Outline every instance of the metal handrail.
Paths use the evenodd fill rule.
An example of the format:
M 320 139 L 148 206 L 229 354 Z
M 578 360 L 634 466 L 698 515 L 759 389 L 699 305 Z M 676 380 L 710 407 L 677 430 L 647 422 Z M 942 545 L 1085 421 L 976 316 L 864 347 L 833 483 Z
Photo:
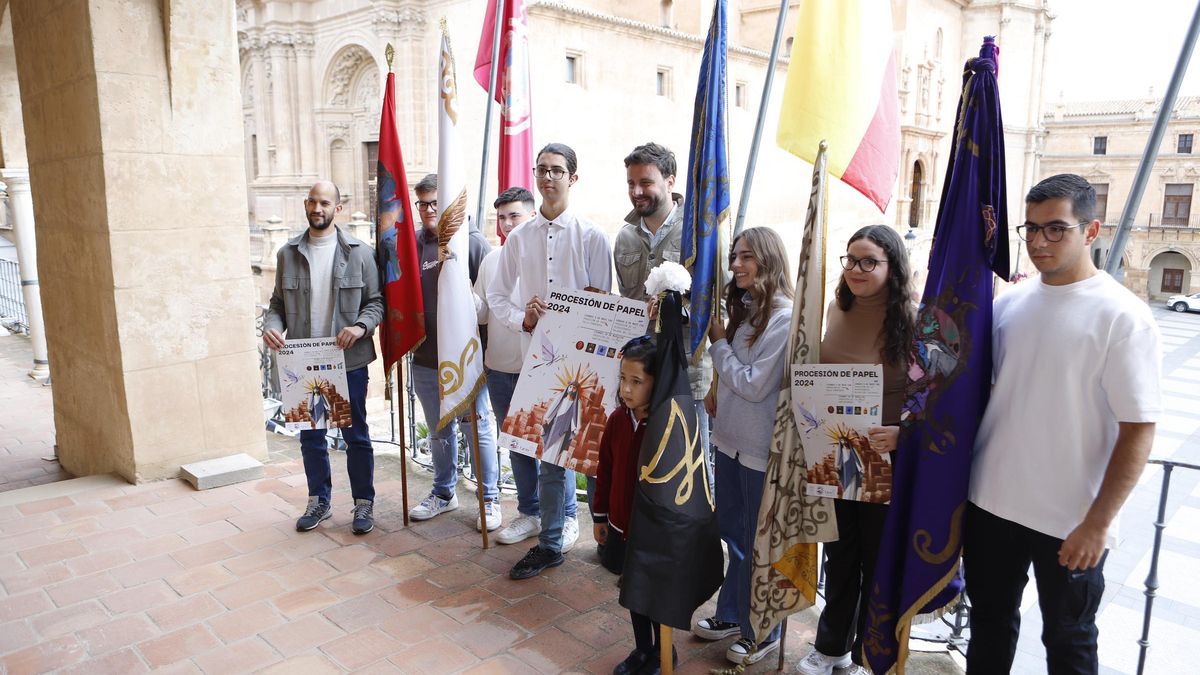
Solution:
M 1138 643 L 1140 647 L 1137 671 L 1138 675 L 1143 674 L 1149 645 L 1149 634 L 1154 600 L 1160 587 L 1158 576 L 1158 564 L 1163 534 L 1166 524 L 1165 519 L 1166 509 L 1172 471 L 1177 467 L 1194 470 L 1200 470 L 1200 465 L 1164 459 L 1150 459 L 1147 463 L 1160 465 L 1164 468 L 1158 508 L 1157 519 L 1154 523 L 1155 535 L 1149 571 L 1145 583 L 1146 589 L 1145 593 L 1146 599 L 1143 622 L 1143 631 Z

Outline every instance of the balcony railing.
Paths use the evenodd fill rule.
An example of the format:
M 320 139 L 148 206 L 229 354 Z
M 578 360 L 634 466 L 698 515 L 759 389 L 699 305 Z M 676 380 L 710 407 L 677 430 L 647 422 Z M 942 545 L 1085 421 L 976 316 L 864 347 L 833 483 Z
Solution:
M 0 324 L 11 331 L 23 333 L 27 335 L 29 331 L 28 320 L 23 297 L 18 263 L 14 260 L 0 259 Z

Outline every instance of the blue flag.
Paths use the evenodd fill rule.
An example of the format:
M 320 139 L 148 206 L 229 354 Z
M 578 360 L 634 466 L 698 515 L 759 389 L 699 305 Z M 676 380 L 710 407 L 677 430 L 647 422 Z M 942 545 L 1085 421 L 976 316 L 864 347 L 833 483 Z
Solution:
M 893 488 L 870 597 L 863 650 L 873 673 L 903 672 L 912 619 L 918 614 L 940 609 L 951 603 L 963 587 L 958 575 L 962 527 L 974 441 L 988 399 L 991 381 L 993 272 L 1006 279 L 1008 275 L 1007 219 L 1003 129 L 996 76 L 998 50 L 992 38 L 987 37 L 978 58 L 967 61 L 952 148 L 941 199 L 925 287 L 908 364 L 909 380 L 898 445 L 893 455 Z
M 726 69 L 727 55 L 726 0 L 717 0 L 704 47 L 695 102 L 685 199 L 681 251 L 682 262 L 692 276 L 688 346 L 689 353 L 695 354 L 703 342 L 714 310 L 714 301 L 719 306 L 716 284 L 721 267 L 720 234 L 721 224 L 728 218 L 730 201 L 728 164 L 726 140 Z

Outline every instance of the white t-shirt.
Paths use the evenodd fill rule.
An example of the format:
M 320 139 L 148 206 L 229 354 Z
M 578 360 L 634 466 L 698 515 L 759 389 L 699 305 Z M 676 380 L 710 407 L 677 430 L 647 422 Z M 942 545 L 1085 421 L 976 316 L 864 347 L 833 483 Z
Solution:
M 1104 272 L 1066 286 L 1051 286 L 1035 278 L 1015 286 L 995 300 L 993 320 L 993 390 L 977 436 L 970 487 L 970 501 L 992 514 L 1062 540 L 1080 524 L 1097 495 L 1117 438 L 1118 422 L 1156 422 L 1160 412 L 1161 345 L 1159 331 L 1148 306 Z M 1110 545 L 1116 540 L 1117 522 L 1110 527 Z
M 488 325 L 488 344 L 485 356 L 485 366 L 492 370 L 513 374 L 521 372 L 525 352 L 531 341 L 530 335 L 522 331 L 515 331 L 500 319 L 488 303 L 486 293 L 488 288 L 493 282 L 496 268 L 500 258 L 501 248 L 497 248 L 490 251 L 481 261 L 474 286 L 475 303 L 478 323 Z M 515 287 L 510 299 L 514 305 L 522 305 L 522 301 L 515 296 Z
M 308 243 L 308 254 L 310 266 L 311 290 L 310 321 L 311 337 L 331 337 L 333 328 L 334 294 L 332 279 L 334 255 L 337 247 L 337 237 L 335 232 L 328 236 L 317 238 L 310 237 Z

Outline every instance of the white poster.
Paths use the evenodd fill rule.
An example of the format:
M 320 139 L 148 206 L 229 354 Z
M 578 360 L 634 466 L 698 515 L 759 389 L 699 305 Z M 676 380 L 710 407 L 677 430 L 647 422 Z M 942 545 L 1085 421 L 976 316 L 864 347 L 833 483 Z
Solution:
M 286 429 L 290 431 L 310 430 L 349 427 L 352 421 L 343 350 L 337 347 L 335 338 L 290 339 L 285 341 L 285 346 L 276 353 L 280 377 L 282 407 Z
M 616 405 L 620 348 L 632 338 L 645 334 L 647 326 L 646 303 L 616 296 L 551 286 L 546 301 L 550 310 L 538 320 L 506 418 L 502 423 L 499 441 L 502 447 L 593 476 L 597 473 L 599 442 L 608 417 Z
M 889 455 L 871 450 L 868 438 L 868 427 L 880 425 L 883 393 L 882 366 L 855 364 L 805 364 L 792 366 L 792 407 L 809 471 L 807 489 L 807 496 L 833 497 L 866 502 L 887 503 L 891 498 L 892 470 Z

